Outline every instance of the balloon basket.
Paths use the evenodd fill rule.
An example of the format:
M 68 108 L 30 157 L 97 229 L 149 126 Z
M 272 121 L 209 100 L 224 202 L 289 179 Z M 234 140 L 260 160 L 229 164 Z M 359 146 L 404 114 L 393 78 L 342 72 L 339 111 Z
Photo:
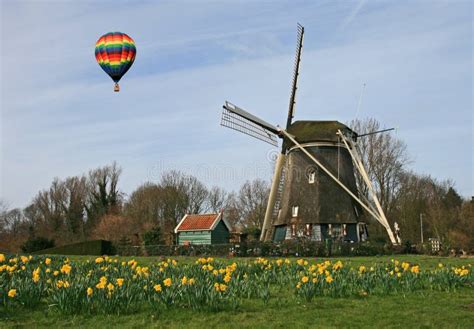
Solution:
M 114 87 L 114 92 L 119 92 L 120 90 L 119 84 L 117 82 Z

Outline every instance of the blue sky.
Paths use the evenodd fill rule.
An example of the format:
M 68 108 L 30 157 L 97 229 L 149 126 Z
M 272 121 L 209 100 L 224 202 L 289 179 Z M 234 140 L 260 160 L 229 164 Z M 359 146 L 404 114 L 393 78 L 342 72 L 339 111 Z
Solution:
M 274 149 L 266 144 L 221 127 L 219 123 L 222 103 L 227 99 L 274 124 L 284 124 L 287 110 L 295 45 L 296 22 L 303 24 L 306 30 L 295 119 L 336 120 L 347 122 L 354 118 L 363 83 L 367 84 L 358 118 L 374 117 L 387 127 L 399 126 L 396 136 L 405 141 L 413 161 L 410 167 L 417 172 L 443 179 L 452 179 L 460 193 L 466 197 L 473 195 L 473 135 L 472 76 L 473 10 L 471 1 L 162 1 L 151 2 L 123 1 L 1 1 L 1 197 L 12 206 L 25 206 L 40 189 L 47 188 L 54 177 L 77 175 L 115 160 L 124 169 L 120 188 L 128 194 L 145 181 L 157 181 L 164 170 L 179 169 L 196 176 L 210 186 L 217 185 L 229 190 L 236 189 L 246 180 L 258 177 L 270 180 L 272 171 L 271 155 Z M 97 64 L 94 57 L 94 45 L 99 36 L 110 31 L 121 31 L 130 35 L 137 44 L 137 56 L 134 65 L 122 80 L 120 93 L 113 93 L 113 83 Z

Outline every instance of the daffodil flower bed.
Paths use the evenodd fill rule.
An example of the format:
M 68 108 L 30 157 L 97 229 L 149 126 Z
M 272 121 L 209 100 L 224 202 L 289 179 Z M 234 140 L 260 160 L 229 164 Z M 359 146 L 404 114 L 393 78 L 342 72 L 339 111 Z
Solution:
M 251 261 L 241 261 L 230 264 L 211 258 L 200 258 L 193 264 L 179 264 L 176 260 L 166 259 L 149 266 L 142 266 L 135 260 L 123 261 L 118 258 L 103 256 L 91 261 L 72 261 L 65 257 L 19 256 L 7 257 L 0 253 L 0 307 L 10 310 L 17 308 L 30 308 L 44 305 L 63 314 L 122 314 L 136 312 L 146 308 L 161 312 L 169 308 L 213 309 L 238 308 L 244 299 L 260 299 L 266 303 L 283 291 L 293 291 L 295 298 L 309 301 L 318 296 L 331 298 L 352 297 L 360 298 L 370 295 L 381 296 L 427 290 L 450 291 L 463 287 L 473 287 L 474 278 L 470 265 L 458 267 L 448 267 L 440 263 L 436 269 L 422 269 L 419 265 L 393 260 L 387 263 L 370 266 L 351 267 L 341 262 L 280 259 L 267 259 L 261 258 Z

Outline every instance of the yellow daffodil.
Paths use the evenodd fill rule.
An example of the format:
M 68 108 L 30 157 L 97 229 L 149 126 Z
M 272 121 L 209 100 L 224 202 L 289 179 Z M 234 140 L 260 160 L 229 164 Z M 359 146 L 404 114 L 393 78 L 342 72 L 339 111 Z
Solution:
M 223 284 L 215 283 L 214 286 L 215 290 L 219 292 L 225 292 L 227 288 L 227 285 Z
M 62 266 L 60 270 L 62 272 L 60 273 L 67 274 L 67 276 L 70 272 L 72 268 L 69 264 L 66 264 Z
M 231 281 L 231 277 L 228 273 L 227 275 L 225 275 L 224 279 L 223 279 L 225 283 L 229 283 Z
M 163 281 L 163 282 L 166 287 L 170 287 L 172 285 L 172 281 L 171 278 L 168 278 Z
M 343 265 L 341 261 L 337 261 L 333 266 L 333 270 L 337 271 L 338 270 L 342 268 L 343 266 Z
M 32 275 L 32 279 L 34 283 L 38 283 L 40 279 L 40 269 L 39 267 L 34 270 Z
M 90 287 L 88 287 L 87 290 L 87 296 L 90 297 L 91 297 L 93 293 L 93 289 Z
M 160 284 L 155 284 L 157 285 L 153 285 L 155 286 L 153 287 L 156 292 L 161 292 L 162 290 L 162 288 Z
M 17 294 L 17 290 L 15 289 L 10 289 L 8 292 L 8 297 L 10 298 L 14 298 Z

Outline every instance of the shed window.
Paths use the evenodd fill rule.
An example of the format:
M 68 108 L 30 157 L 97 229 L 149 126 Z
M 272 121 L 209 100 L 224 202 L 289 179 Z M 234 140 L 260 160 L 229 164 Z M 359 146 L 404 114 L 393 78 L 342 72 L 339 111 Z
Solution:
M 315 171 L 311 171 L 308 176 L 308 180 L 309 184 L 314 184 L 315 182 L 316 175 Z
M 298 213 L 299 207 L 297 206 L 293 206 L 292 209 L 292 217 L 298 217 Z

